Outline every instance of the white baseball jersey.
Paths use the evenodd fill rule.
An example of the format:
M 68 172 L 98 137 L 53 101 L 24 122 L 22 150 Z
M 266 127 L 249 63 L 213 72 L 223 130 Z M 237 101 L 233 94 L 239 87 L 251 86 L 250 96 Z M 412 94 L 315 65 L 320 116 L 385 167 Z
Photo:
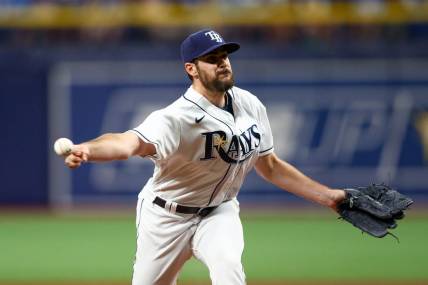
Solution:
M 199 207 L 216 206 L 226 201 L 236 197 L 245 177 L 254 165 L 258 157 L 273 152 L 273 140 L 271 130 L 265 108 L 258 98 L 247 91 L 234 87 L 228 91 L 232 98 L 233 114 L 212 104 L 202 95 L 190 87 L 185 94 L 165 108 L 154 112 L 147 117 L 142 124 L 131 131 L 137 134 L 143 141 L 154 144 L 156 148 L 156 154 L 152 159 L 155 164 L 154 174 L 148 181 L 142 191 L 151 191 L 156 195 L 162 198 L 182 205 Z

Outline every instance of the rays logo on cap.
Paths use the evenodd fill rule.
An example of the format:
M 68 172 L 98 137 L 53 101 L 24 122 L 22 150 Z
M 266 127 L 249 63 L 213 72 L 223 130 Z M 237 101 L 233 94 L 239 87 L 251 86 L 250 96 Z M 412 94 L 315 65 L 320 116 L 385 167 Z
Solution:
M 235 42 L 226 42 L 219 33 L 211 29 L 204 29 L 189 35 L 182 43 L 180 49 L 181 57 L 184 63 L 191 62 L 195 59 L 202 56 L 207 54 L 221 47 L 229 54 L 234 52 L 240 48 L 239 44 Z
M 206 36 L 210 36 L 211 40 L 215 41 L 219 43 L 223 42 L 223 40 L 221 36 L 219 34 L 214 31 L 210 31 L 205 33 Z

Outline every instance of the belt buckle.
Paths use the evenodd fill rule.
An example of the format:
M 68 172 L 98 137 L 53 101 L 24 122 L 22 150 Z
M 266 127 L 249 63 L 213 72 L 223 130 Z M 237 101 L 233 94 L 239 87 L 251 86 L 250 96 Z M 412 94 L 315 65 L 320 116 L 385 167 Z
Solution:
M 209 207 L 204 207 L 206 208 L 201 208 L 197 211 L 197 215 L 202 217 L 206 217 L 211 211 L 211 208 Z

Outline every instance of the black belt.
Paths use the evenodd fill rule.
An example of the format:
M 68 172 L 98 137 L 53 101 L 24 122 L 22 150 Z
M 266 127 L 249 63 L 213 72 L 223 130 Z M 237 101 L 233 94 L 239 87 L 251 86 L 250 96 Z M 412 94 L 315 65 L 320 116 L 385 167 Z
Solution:
M 204 217 L 210 214 L 213 210 L 217 208 L 217 206 L 209 207 L 191 207 L 187 206 L 177 205 L 175 212 L 177 213 L 186 214 L 196 214 L 202 217 Z M 167 202 L 163 199 L 159 197 L 156 197 L 153 201 L 155 204 L 163 208 L 165 208 L 165 206 Z

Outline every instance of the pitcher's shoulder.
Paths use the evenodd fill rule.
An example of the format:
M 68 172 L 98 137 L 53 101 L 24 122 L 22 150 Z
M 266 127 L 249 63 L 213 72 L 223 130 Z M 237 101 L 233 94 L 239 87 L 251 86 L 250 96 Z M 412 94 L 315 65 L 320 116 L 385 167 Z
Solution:
M 230 95 L 231 95 L 233 100 L 240 104 L 247 105 L 256 106 L 260 105 L 263 106 L 263 104 L 258 97 L 249 91 L 235 86 L 229 90 Z
M 162 115 L 180 123 L 181 124 L 194 121 L 195 114 L 199 114 L 201 112 L 199 107 L 192 102 L 188 100 L 183 96 L 181 96 L 169 105 L 159 111 Z

